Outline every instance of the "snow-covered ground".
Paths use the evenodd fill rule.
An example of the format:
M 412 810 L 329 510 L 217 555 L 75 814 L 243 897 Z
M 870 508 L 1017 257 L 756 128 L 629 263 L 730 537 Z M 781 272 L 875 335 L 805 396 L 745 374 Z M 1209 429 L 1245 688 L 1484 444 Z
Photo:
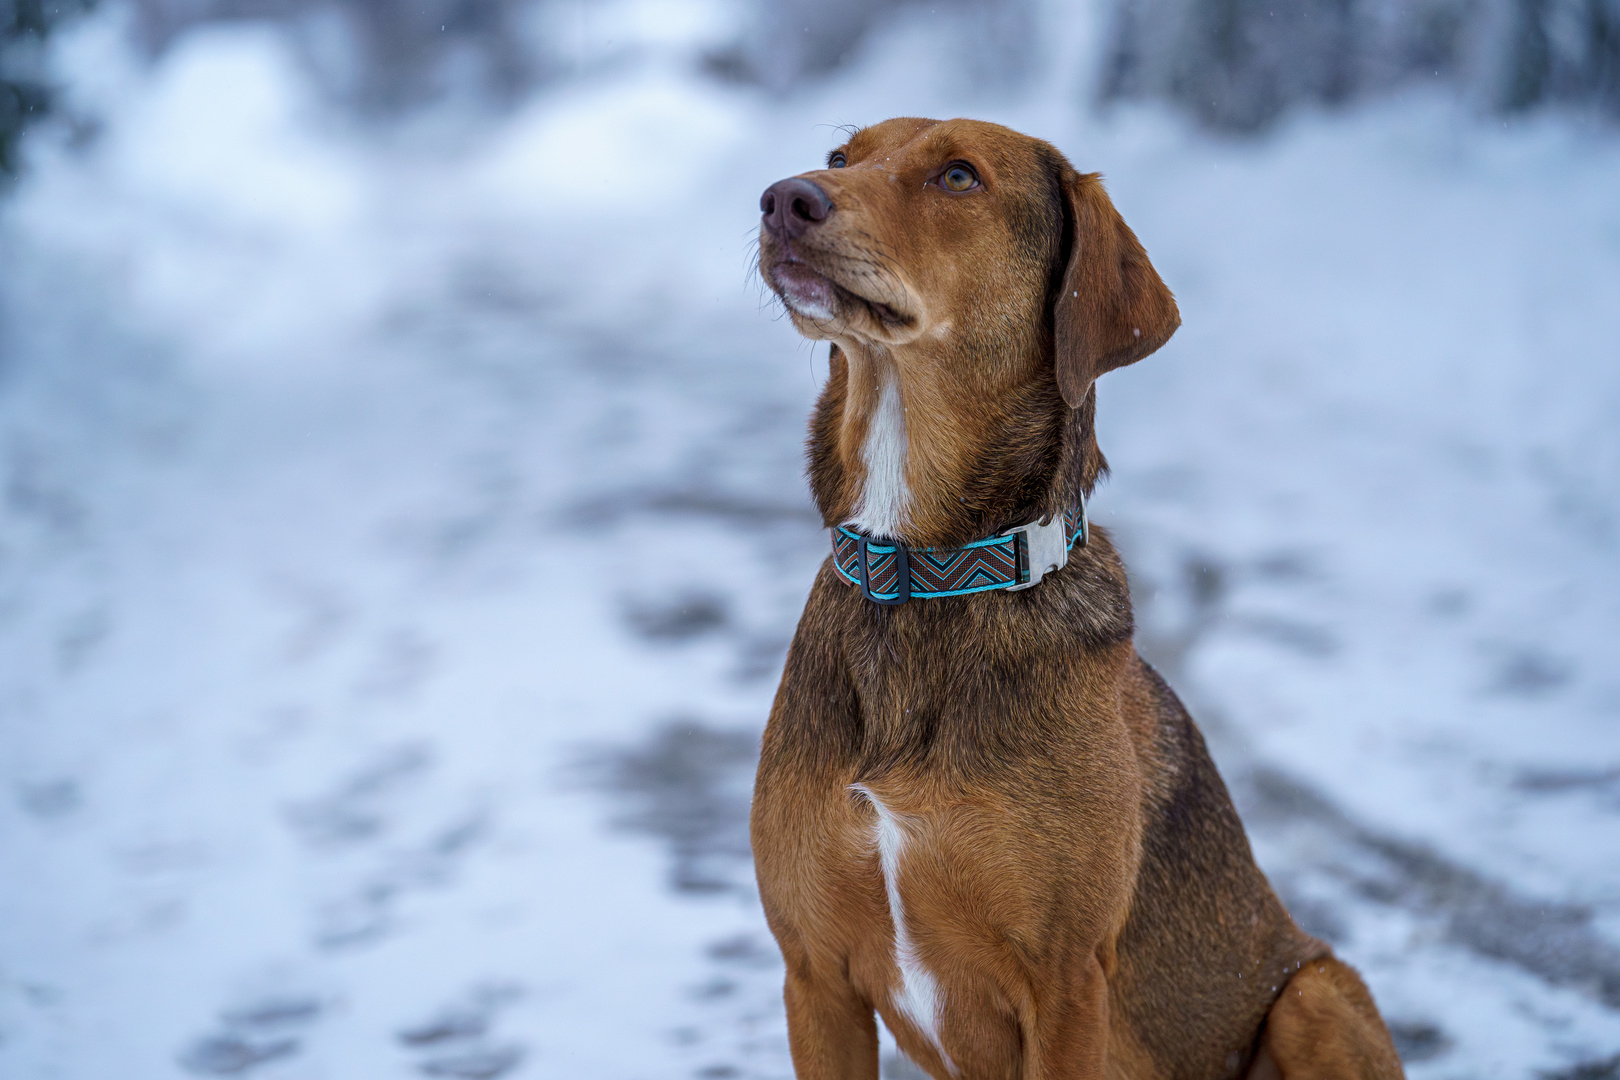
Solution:
M 842 125 L 898 114 L 979 115 L 1048 137 L 1109 186 L 1181 301 L 1185 327 L 1161 354 L 1103 381 L 1099 425 L 1115 472 L 1094 511 L 1124 542 L 1136 574 L 1141 646 L 1192 704 L 1243 807 L 1262 861 L 1302 920 L 1366 972 L 1418 1078 L 1620 1075 L 1620 186 L 1620 137 L 1547 116 L 1504 127 L 1424 97 L 1292 122 L 1264 143 L 1214 141 L 1153 110 L 1096 115 L 1084 104 L 1086 19 L 1056 20 L 1021 86 L 953 78 L 944 37 L 917 15 L 881 34 L 839 79 L 781 100 L 693 74 L 713 13 L 696 4 L 627 32 L 637 45 L 502 119 L 444 114 L 383 134 L 322 111 L 275 33 L 248 26 L 194 32 L 149 70 L 128 57 L 115 7 L 77 31 L 57 56 L 81 107 L 104 122 L 87 144 L 36 140 L 33 173 L 0 210 L 0 1073 L 20 1078 L 717 1077 L 788 1077 L 776 957 L 751 891 L 744 822 L 753 749 L 800 602 L 825 549 L 800 478 L 799 440 L 825 361 L 766 305 L 748 267 L 759 190 L 818 161 Z

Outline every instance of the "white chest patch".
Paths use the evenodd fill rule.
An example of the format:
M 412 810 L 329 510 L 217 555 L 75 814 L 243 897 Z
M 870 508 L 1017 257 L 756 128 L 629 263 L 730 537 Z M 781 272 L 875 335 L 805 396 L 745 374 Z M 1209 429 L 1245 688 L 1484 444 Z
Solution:
M 866 474 L 862 494 L 850 524 L 858 530 L 877 537 L 897 537 L 904 522 L 909 501 L 909 492 L 905 477 L 907 438 L 904 410 L 897 381 L 890 372 L 883 376 L 878 406 L 871 415 L 862 451 Z
M 950 1071 L 954 1074 L 958 1071 L 940 1040 L 940 1015 L 943 999 L 937 980 L 921 961 L 907 923 L 899 885 L 900 865 L 908 837 L 906 823 L 888 809 L 866 785 L 857 784 L 851 787 L 868 801 L 878 815 L 871 834 L 879 856 L 895 937 L 894 953 L 901 984 L 892 997 L 892 1004 L 932 1043 Z

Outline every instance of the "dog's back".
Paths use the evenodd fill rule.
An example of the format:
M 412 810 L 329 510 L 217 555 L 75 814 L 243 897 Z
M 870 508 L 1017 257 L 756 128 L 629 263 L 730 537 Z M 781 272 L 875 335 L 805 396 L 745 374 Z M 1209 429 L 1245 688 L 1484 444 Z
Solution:
M 1180 1077 L 1233 1076 L 1249 1064 L 1251 1039 L 1222 1051 L 1234 1033 L 1255 1033 L 1281 987 L 1303 964 L 1323 957 L 1329 950 L 1294 925 L 1253 860 L 1244 830 L 1196 725 L 1171 690 L 1151 667 L 1141 661 L 1130 677 L 1127 710 L 1141 710 L 1155 729 L 1154 767 L 1144 787 L 1142 851 L 1130 913 L 1119 938 L 1120 969 L 1113 996 L 1127 1028 L 1159 1066 L 1155 1074 Z

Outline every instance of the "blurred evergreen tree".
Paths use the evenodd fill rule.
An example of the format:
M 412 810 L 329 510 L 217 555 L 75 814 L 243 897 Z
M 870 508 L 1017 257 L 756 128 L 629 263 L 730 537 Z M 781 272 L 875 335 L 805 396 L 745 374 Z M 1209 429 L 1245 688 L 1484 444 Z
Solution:
M 1173 101 L 1213 128 L 1243 131 L 1261 130 L 1290 108 L 1302 104 L 1336 105 L 1416 82 L 1445 82 L 1487 112 L 1510 113 L 1555 103 L 1584 108 L 1611 119 L 1620 119 L 1620 0 L 1114 0 L 1112 26 L 1103 61 L 1102 99 L 1157 97 Z
M 19 166 L 18 145 L 23 130 L 47 116 L 53 104 L 53 90 L 45 73 L 44 48 L 49 34 L 64 21 L 88 9 L 95 0 L 0 0 L 0 177 L 14 177 Z

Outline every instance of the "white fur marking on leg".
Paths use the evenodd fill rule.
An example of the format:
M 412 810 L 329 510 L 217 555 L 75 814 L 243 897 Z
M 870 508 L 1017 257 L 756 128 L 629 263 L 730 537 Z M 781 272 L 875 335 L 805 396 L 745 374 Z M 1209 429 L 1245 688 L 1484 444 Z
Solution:
M 871 834 L 878 852 L 895 934 L 895 960 L 900 976 L 900 986 L 892 1002 L 932 1043 L 949 1070 L 955 1075 L 957 1069 L 941 1043 L 939 1027 L 943 997 L 936 978 L 921 961 L 906 922 L 898 881 L 901 859 L 907 838 L 906 827 L 902 820 L 888 809 L 868 787 L 858 784 L 851 787 L 868 801 L 878 815 Z
M 903 406 L 897 380 L 892 372 L 885 370 L 879 376 L 882 381 L 878 405 L 870 417 L 862 454 L 866 470 L 864 487 L 851 525 L 873 537 L 897 538 L 905 520 L 909 496 L 905 475 L 907 452 L 907 433 Z

